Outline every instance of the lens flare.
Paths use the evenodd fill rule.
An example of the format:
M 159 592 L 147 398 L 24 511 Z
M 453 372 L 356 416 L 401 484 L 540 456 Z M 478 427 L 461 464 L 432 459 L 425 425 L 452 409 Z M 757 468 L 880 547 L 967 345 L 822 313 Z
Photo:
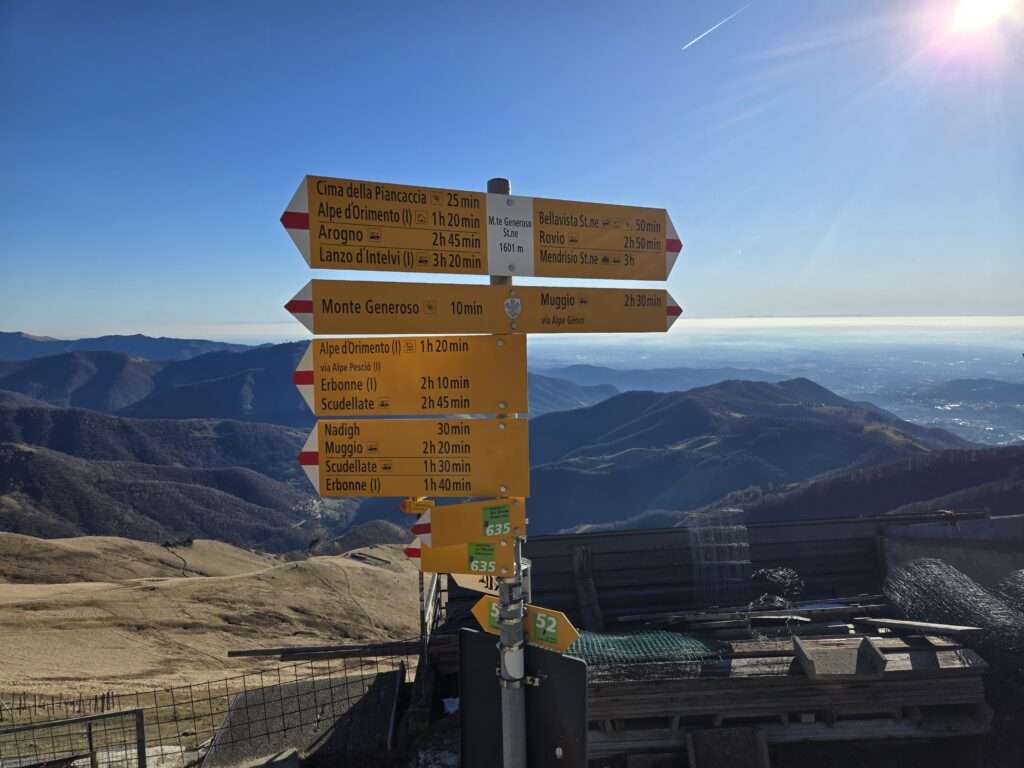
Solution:
M 1014 0 L 958 0 L 951 22 L 951 29 L 956 32 L 973 32 L 989 28 L 1013 13 Z

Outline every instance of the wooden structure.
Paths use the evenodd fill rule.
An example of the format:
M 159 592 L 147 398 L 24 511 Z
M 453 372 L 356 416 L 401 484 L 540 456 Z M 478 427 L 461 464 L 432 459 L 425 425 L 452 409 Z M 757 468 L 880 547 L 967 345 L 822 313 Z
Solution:
M 699 663 L 669 663 L 592 667 L 588 681 L 591 721 L 589 745 L 591 759 L 621 754 L 686 752 L 688 734 L 737 724 L 756 728 L 770 745 L 809 741 L 845 741 L 866 739 L 964 737 L 987 733 L 992 715 L 985 702 L 982 674 L 988 666 L 977 654 L 946 637 L 923 636 L 855 638 L 856 642 L 869 642 L 885 660 L 884 673 L 838 680 L 806 676 L 794 652 L 793 640 L 748 640 L 729 643 L 727 653 L 720 658 Z M 801 638 L 800 642 L 812 653 L 827 652 L 840 644 L 849 644 L 850 638 Z
M 843 596 L 880 593 L 885 571 L 875 520 L 828 526 L 808 526 L 804 524 L 747 526 L 748 547 L 743 554 L 749 559 L 741 578 L 738 574 L 728 590 L 708 591 L 707 563 L 699 563 L 688 528 L 655 529 L 618 532 L 531 536 L 524 545 L 524 553 L 532 562 L 532 601 L 565 613 L 577 627 L 597 630 L 636 627 L 636 618 L 658 613 L 746 603 L 762 594 L 750 580 L 750 572 L 763 568 L 787 567 L 796 570 L 803 582 L 802 599 L 828 599 Z M 478 594 L 449 584 L 448 615 L 467 614 Z M 722 550 L 736 546 L 725 543 Z
M 714 768 L 717 754 L 731 754 L 732 765 L 769 766 L 775 752 L 831 743 L 843 754 L 843 743 L 856 742 L 865 750 L 882 739 L 889 749 L 909 749 L 945 738 L 951 751 L 975 749 L 977 738 L 990 730 L 991 712 L 985 701 L 985 661 L 966 645 L 972 628 L 924 624 L 897 616 L 881 593 L 887 571 L 880 536 L 895 521 L 868 519 L 853 521 L 809 521 L 741 526 L 743 536 L 694 534 L 685 528 L 530 537 L 524 548 L 532 563 L 532 602 L 565 612 L 577 626 L 596 635 L 669 631 L 684 635 L 713 650 L 699 660 L 636 659 L 612 663 L 588 658 L 589 758 L 593 768 L 674 765 Z M 449 585 L 446 622 L 431 639 L 429 649 L 434 668 L 445 674 L 458 669 L 454 628 L 473 625 L 467 609 L 479 596 Z M 750 575 L 759 569 L 791 569 L 798 577 L 800 596 L 789 594 L 785 602 L 753 602 L 767 590 Z M 727 590 L 707 583 L 718 574 L 729 582 Z

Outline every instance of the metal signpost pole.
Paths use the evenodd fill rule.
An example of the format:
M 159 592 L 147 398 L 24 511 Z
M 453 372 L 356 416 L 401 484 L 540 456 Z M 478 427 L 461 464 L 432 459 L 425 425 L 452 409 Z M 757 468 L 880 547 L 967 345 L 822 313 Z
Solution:
M 524 633 L 523 623 L 525 612 L 522 578 L 522 539 L 517 537 L 515 547 L 515 570 L 511 578 L 499 578 L 499 620 L 500 626 L 499 655 L 502 722 L 502 742 L 503 768 L 526 768 L 526 722 L 524 678 L 525 674 Z M 487 181 L 487 193 L 510 195 L 511 191 L 510 180 L 502 178 L 494 178 Z M 511 285 L 511 277 L 501 276 L 490 276 L 491 285 Z

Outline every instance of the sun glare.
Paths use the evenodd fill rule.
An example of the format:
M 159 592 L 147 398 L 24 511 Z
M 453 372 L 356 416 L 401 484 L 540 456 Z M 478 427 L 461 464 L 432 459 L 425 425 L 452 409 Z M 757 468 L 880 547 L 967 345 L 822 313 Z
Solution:
M 1011 14 L 1014 4 L 1014 0 L 959 0 L 956 6 L 951 23 L 952 30 L 958 32 L 971 32 L 989 28 Z

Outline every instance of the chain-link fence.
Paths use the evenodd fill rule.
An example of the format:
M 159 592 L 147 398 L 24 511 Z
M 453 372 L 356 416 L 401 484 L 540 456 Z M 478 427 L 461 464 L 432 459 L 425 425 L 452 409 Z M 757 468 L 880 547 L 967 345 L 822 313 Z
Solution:
M 418 662 L 418 640 L 408 642 L 401 653 L 350 655 L 325 653 L 316 659 L 268 666 L 257 671 L 213 681 L 149 691 L 126 693 L 112 692 L 82 697 L 46 697 L 29 694 L 0 694 L 0 767 L 9 768 L 54 764 L 84 768 L 102 768 L 122 760 L 126 747 L 117 740 L 131 728 L 138 729 L 148 752 L 181 767 L 204 761 L 204 766 L 227 766 L 291 748 L 338 747 L 335 731 L 345 718 L 366 718 L 367 701 L 379 708 L 382 702 L 396 702 L 403 684 L 412 681 Z M 87 735 L 91 730 L 94 749 L 88 749 Z M 129 739 L 133 756 L 135 740 Z

